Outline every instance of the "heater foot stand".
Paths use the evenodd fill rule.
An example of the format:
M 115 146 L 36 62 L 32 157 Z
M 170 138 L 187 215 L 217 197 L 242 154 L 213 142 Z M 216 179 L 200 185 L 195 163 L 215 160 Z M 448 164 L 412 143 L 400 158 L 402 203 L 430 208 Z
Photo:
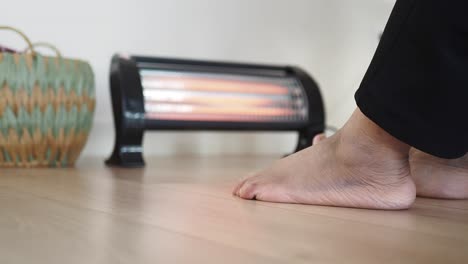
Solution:
M 323 130 L 301 130 L 303 131 L 299 131 L 299 134 L 297 146 L 295 151 L 294 152 L 294 153 L 302 150 L 308 147 L 312 146 L 313 140 L 314 137 L 319 134 L 323 133 Z
M 110 158 L 107 159 L 105 163 L 109 166 L 115 166 L 131 168 L 143 167 L 145 166 L 145 162 L 142 155 L 143 149 L 141 144 L 135 145 L 116 143 L 114 150 Z

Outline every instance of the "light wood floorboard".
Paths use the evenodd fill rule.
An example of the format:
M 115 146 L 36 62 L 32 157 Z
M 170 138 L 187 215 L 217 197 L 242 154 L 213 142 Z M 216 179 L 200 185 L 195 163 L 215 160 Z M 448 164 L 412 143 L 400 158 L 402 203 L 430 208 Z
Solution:
M 238 178 L 253 170 L 257 170 L 273 161 L 274 157 L 221 157 L 213 158 L 182 157 L 178 158 L 152 158 L 147 160 L 148 166 L 143 169 L 106 168 L 102 163 L 103 158 L 83 158 L 74 169 L 0 169 L 0 263 L 254 263 L 468 263 L 468 201 L 451 201 L 419 199 L 410 210 L 393 212 L 245 201 L 232 196 L 230 190 Z

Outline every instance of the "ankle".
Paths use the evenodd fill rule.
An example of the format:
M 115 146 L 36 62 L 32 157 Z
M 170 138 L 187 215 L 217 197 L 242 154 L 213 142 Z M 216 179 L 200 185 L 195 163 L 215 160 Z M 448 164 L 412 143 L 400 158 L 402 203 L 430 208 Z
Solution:
M 396 159 L 408 159 L 410 146 L 392 136 L 368 118 L 357 108 L 347 123 L 346 123 L 341 132 L 340 142 L 352 147 L 354 151 L 359 150 L 375 158 Z
M 411 147 L 409 159 L 411 163 L 416 164 L 423 164 L 427 166 L 445 166 L 462 169 L 468 170 L 468 153 L 459 158 L 453 159 L 446 159 L 437 157 L 421 151 Z

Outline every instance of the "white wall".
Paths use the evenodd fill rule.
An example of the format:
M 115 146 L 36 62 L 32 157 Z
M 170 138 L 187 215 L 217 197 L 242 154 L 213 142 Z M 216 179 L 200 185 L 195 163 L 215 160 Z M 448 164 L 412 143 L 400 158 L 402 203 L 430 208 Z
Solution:
M 36 41 L 46 41 L 56 44 L 66 56 L 83 58 L 90 61 L 95 71 L 98 103 L 95 123 L 90 140 L 85 150 L 85 154 L 105 156 L 110 153 L 113 142 L 113 131 L 108 82 L 109 61 L 114 52 L 123 51 L 135 54 L 281 64 L 294 64 L 303 67 L 316 78 L 320 85 L 325 99 L 328 123 L 337 126 L 342 125 L 355 107 L 353 96 L 369 63 L 378 42 L 378 34 L 383 28 L 393 5 L 391 0 L 172 0 L 83 0 L 77 1 L 55 0 L 15 0 L 3 5 L 0 23 L 20 28 Z M 163 155 L 195 153 L 208 154 L 233 153 L 282 153 L 293 149 L 295 137 L 292 133 L 281 134 L 197 133 L 153 133 L 145 137 L 145 152 Z M 25 46 L 15 34 L 0 32 L 0 44 L 16 47 Z

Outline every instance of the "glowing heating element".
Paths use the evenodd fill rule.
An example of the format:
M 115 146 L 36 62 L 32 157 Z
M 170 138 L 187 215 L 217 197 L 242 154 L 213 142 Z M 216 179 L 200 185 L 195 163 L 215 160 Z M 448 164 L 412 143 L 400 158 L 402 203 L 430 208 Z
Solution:
M 294 77 L 257 77 L 231 74 L 180 72 L 161 70 L 151 70 L 141 69 L 140 74 L 143 90 L 145 113 L 145 118 L 156 120 L 191 121 L 253 122 L 262 122 L 271 123 L 275 122 L 298 123 L 306 123 L 308 119 L 308 106 L 307 97 L 302 86 Z

